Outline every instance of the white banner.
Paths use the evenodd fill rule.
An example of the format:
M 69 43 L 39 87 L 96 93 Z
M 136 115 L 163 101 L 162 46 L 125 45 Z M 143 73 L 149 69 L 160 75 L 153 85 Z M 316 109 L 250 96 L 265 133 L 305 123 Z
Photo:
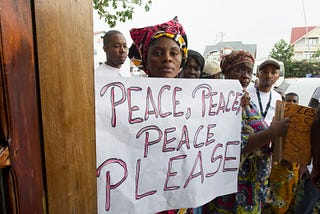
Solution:
M 96 144 L 97 166 L 96 171 L 98 195 L 98 213 L 154 213 L 165 210 L 197 207 L 206 203 L 218 196 L 232 193 L 237 191 L 237 178 L 240 154 L 241 135 L 241 114 L 240 101 L 242 94 L 242 88 L 237 80 L 183 79 L 151 78 L 109 78 L 100 73 L 95 75 Z

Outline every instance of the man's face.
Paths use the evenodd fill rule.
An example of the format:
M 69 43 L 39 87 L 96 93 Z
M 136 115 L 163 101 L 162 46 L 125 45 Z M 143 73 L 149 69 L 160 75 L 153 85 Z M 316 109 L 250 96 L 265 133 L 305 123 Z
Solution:
M 285 101 L 289 103 L 296 104 L 298 104 L 298 97 L 294 95 L 289 95 L 285 96 Z
M 266 64 L 268 65 L 265 65 L 259 69 L 258 77 L 259 79 L 259 86 L 270 87 L 278 80 L 280 75 L 280 71 L 276 66 L 271 64 Z
M 126 41 L 123 35 L 119 34 L 115 34 L 110 37 L 110 41 L 108 42 L 106 46 L 104 46 L 104 51 L 106 52 L 107 60 L 106 64 L 116 68 L 120 68 L 121 66 L 125 61 L 127 57 L 128 51 L 128 49 Z

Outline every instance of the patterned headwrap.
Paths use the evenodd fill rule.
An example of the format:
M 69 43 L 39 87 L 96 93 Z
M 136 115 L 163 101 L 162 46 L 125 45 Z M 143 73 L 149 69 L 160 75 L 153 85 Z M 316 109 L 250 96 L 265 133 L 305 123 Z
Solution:
M 130 30 L 130 34 L 133 41 L 135 45 L 136 51 L 137 49 L 140 55 L 140 59 L 142 59 L 143 70 L 148 74 L 150 72 L 146 70 L 147 57 L 147 53 L 151 43 L 155 40 L 165 36 L 174 40 L 179 46 L 182 51 L 183 56 L 183 61 L 182 66 L 186 60 L 187 56 L 187 37 L 182 25 L 178 21 L 175 17 L 174 19 L 164 23 L 153 26 L 150 26 L 142 28 L 134 28 Z M 130 55 L 130 49 L 129 52 Z
M 236 66 L 243 65 L 247 66 L 248 67 L 253 68 L 254 64 L 254 58 L 249 52 L 242 50 L 238 51 L 233 51 L 229 54 L 224 56 L 221 61 L 220 64 L 221 69 L 223 73 L 229 72 L 230 70 Z

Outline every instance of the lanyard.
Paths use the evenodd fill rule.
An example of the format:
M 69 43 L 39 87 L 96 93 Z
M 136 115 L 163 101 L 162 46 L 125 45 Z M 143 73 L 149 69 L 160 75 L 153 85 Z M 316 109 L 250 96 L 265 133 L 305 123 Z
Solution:
M 260 110 L 261 113 L 264 118 L 265 118 L 268 112 L 269 106 L 270 108 L 271 98 L 272 98 L 271 95 L 271 91 L 268 93 L 270 93 L 269 98 L 269 100 L 266 107 L 265 111 L 263 111 L 261 100 L 260 95 L 260 93 L 257 87 L 254 88 L 256 88 L 256 92 L 258 99 Z

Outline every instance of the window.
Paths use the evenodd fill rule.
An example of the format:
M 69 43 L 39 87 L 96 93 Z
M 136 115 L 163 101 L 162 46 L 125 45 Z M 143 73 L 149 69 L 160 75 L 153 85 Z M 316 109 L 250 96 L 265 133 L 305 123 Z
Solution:
M 309 40 L 309 45 L 312 46 L 317 46 L 318 42 L 318 38 L 316 37 L 311 37 L 307 40 Z
M 304 52 L 304 53 L 303 56 L 304 54 L 303 59 L 311 59 L 311 57 L 314 53 L 312 50 L 309 54 L 309 52 Z

